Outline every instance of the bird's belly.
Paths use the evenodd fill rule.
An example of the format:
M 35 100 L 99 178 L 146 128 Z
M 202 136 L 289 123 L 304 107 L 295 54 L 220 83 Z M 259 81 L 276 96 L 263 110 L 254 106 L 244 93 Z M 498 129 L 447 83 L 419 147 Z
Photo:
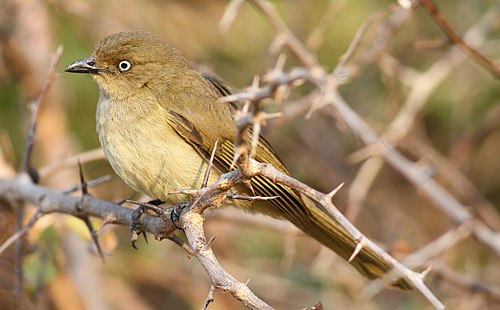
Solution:
M 191 189 L 200 187 L 206 168 L 206 163 L 196 151 L 181 137 L 173 129 L 162 116 L 164 111 L 155 111 L 158 113 L 151 113 L 146 117 L 137 117 L 130 113 L 125 113 L 119 117 L 109 117 L 117 113 L 108 107 L 106 111 L 98 111 L 97 129 L 101 145 L 114 171 L 132 188 L 146 194 L 152 198 L 157 198 L 172 203 L 179 203 L 187 198 L 183 195 L 169 194 L 176 189 Z M 218 176 L 213 172 L 211 176 L 212 181 Z

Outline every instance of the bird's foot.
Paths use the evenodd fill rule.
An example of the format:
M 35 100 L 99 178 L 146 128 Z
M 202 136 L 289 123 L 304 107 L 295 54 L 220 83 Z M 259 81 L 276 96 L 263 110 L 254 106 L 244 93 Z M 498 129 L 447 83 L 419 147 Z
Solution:
M 182 212 L 185 208 L 189 206 L 189 203 L 185 202 L 184 203 L 180 203 L 173 206 L 172 205 L 172 210 L 170 214 L 170 217 L 173 224 L 179 229 L 183 230 L 183 228 L 178 224 Z
M 131 234 L 131 243 L 134 249 L 138 249 L 136 243 L 138 236 L 142 233 L 147 244 L 147 238 L 146 234 L 142 229 L 141 225 L 140 220 L 143 214 L 148 212 L 152 213 L 156 216 L 160 217 L 165 214 L 165 210 L 157 206 L 164 203 L 163 201 L 156 199 L 146 203 L 132 202 L 138 205 L 138 206 L 133 212 L 131 216 L 131 222 L 130 226 Z

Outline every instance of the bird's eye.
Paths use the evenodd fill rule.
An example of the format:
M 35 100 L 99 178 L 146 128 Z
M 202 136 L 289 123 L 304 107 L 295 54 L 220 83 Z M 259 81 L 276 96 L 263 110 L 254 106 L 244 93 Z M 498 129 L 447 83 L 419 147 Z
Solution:
M 124 72 L 130 70 L 131 66 L 131 63 L 128 61 L 124 60 L 124 61 L 119 62 L 118 67 L 121 72 Z

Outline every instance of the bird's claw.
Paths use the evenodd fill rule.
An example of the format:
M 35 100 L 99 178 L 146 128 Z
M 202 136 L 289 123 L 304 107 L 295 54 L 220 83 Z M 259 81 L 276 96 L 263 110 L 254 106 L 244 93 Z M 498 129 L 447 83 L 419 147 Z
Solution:
M 147 238 L 146 234 L 142 229 L 140 219 L 145 212 L 150 211 L 155 215 L 159 217 L 163 216 L 165 212 L 162 208 L 157 206 L 163 202 L 159 200 L 155 200 L 147 203 L 139 204 L 137 208 L 133 212 L 131 216 L 131 222 L 130 226 L 131 236 L 131 243 L 134 249 L 138 250 L 136 243 L 139 235 L 142 233 L 147 244 Z
M 144 234 L 143 235 L 147 244 L 147 238 L 145 233 L 142 228 L 140 219 L 143 215 L 143 214 L 148 212 L 153 214 L 158 217 L 165 217 L 166 211 L 157 205 L 164 203 L 159 200 L 155 200 L 147 203 L 137 203 L 138 207 L 134 210 L 131 216 L 131 222 L 130 226 L 131 236 L 131 243 L 133 248 L 137 250 L 136 242 L 140 234 Z M 172 222 L 177 228 L 182 230 L 182 227 L 178 223 L 182 212 L 190 203 L 180 203 L 173 206 L 170 214 L 170 218 Z
M 170 216 L 172 222 L 178 229 L 183 230 L 182 226 L 178 224 L 181 214 L 184 209 L 189 206 L 189 203 L 185 202 L 184 203 L 180 203 L 173 206 L 171 211 Z

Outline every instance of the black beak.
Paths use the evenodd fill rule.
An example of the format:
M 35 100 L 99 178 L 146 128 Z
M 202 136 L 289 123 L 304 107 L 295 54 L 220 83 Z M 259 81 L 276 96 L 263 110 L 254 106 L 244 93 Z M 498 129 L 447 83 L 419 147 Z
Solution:
M 78 60 L 70 64 L 65 70 L 65 72 L 81 73 L 92 74 L 98 74 L 99 72 L 106 71 L 106 70 L 107 69 L 96 66 L 96 63 L 95 58 L 92 57 L 86 58 Z

